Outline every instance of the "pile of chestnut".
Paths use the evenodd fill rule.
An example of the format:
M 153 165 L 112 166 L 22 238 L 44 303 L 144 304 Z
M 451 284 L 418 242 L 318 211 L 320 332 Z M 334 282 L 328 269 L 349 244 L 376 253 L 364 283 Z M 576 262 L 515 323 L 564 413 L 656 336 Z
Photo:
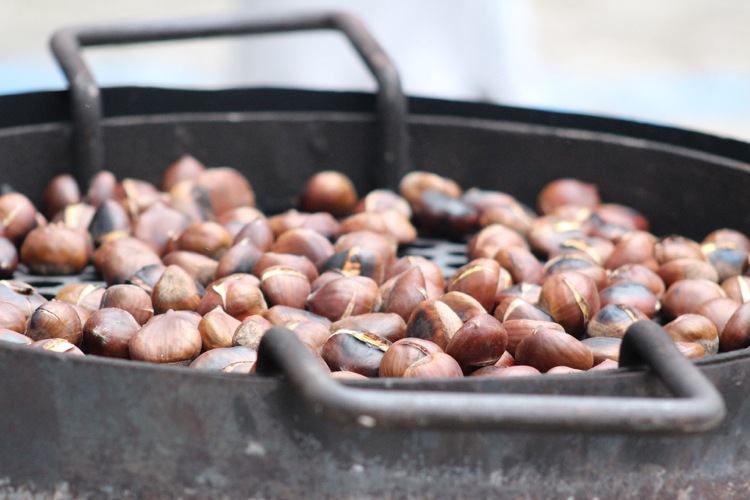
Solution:
M 336 377 L 421 377 L 508 376 L 617 368 L 621 337 L 632 322 L 647 319 L 659 321 L 685 356 L 698 357 L 750 346 L 750 277 L 746 276 L 750 239 L 734 229 L 717 229 L 699 242 L 680 236 L 658 237 L 650 233 L 647 219 L 631 207 L 602 202 L 595 186 L 575 179 L 560 179 L 543 187 L 535 211 L 507 193 L 473 188 L 465 191 L 449 178 L 415 170 L 401 179 L 398 192 L 380 189 L 360 197 L 349 178 L 339 172 L 321 171 L 307 181 L 293 209 L 270 216 L 257 210 L 252 185 L 239 171 L 228 167 L 209 168 L 188 155 L 166 168 L 158 186 L 138 179 L 118 179 L 109 171 L 98 172 L 84 191 L 70 175 L 60 175 L 49 181 L 39 209 L 21 193 L 0 194 L 0 322 L 0 341 L 20 343 L 58 352 L 104 356 L 241 373 L 253 373 L 260 339 L 272 325 L 284 325 L 303 342 Z M 424 257 L 403 253 L 419 234 L 466 241 L 466 264 L 446 275 L 438 265 Z M 19 264 L 37 275 L 76 275 L 92 264 L 107 286 L 82 281 L 67 284 L 53 297 L 45 297 L 28 284 L 12 279 Z

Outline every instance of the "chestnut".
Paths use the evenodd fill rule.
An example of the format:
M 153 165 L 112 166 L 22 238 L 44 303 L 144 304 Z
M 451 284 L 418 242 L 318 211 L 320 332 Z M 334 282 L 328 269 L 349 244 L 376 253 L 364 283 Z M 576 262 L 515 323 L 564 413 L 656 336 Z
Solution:
M 728 297 L 729 297 L 740 303 L 744 303 L 750 301 L 750 277 L 746 276 L 734 276 L 727 279 L 721 283 L 721 287 Z
M 473 231 L 478 221 L 478 213 L 476 209 L 459 198 L 454 197 L 433 189 L 427 189 L 422 192 L 417 202 L 413 204 L 414 218 L 424 232 L 433 235 L 445 237 L 451 239 L 459 239 Z
M 581 341 L 584 344 L 589 348 L 592 353 L 594 360 L 594 365 L 598 365 L 607 359 L 615 362 L 619 362 L 619 358 L 622 341 L 622 334 L 618 337 L 612 336 L 600 336 L 587 338 Z
M 95 355 L 128 359 L 130 358 L 128 344 L 131 338 L 140 327 L 129 312 L 117 308 L 103 308 L 93 312 L 83 325 L 82 330 L 83 334 L 82 349 L 86 353 Z
M 274 325 L 262 316 L 256 314 L 247 317 L 242 320 L 240 324 L 236 327 L 232 337 L 232 345 L 240 345 L 257 351 L 261 339 L 264 333 Z
M 112 199 L 104 201 L 96 210 L 88 227 L 88 230 L 95 244 L 98 246 L 105 242 L 128 236 L 131 234 L 132 228 L 130 216 L 124 207 L 118 202 Z
M 123 283 L 139 271 L 147 266 L 162 264 L 162 260 L 149 246 L 137 239 L 130 237 L 107 242 L 98 248 L 94 254 L 94 265 L 101 273 L 105 281 L 109 285 Z
M 29 337 L 34 341 L 51 338 L 58 338 L 66 340 L 75 345 L 80 345 L 83 337 L 81 321 L 76 311 L 72 305 L 63 302 L 55 301 L 48 301 L 38 307 L 30 316 L 25 333 Z
M 513 283 L 523 282 L 540 284 L 544 276 L 544 271 L 542 263 L 526 248 L 522 247 L 511 247 L 500 250 L 494 257 L 501 267 L 508 270 L 512 278 Z
M 416 255 L 407 255 L 400 258 L 390 266 L 388 268 L 385 278 L 388 279 L 400 274 L 413 266 L 418 266 L 422 272 L 425 280 L 431 282 L 441 289 L 445 287 L 445 280 L 441 268 L 434 262 L 422 256 Z
M 552 321 L 552 317 L 549 314 L 538 307 L 518 297 L 507 297 L 498 304 L 493 314 L 495 318 L 502 322 L 514 319 L 531 319 L 545 321 Z
M 648 316 L 639 309 L 630 305 L 615 303 L 611 303 L 603 306 L 599 311 L 589 322 L 587 328 L 587 333 L 588 337 L 609 337 L 622 338 L 629 327 L 635 322 L 640 320 L 649 319 Z
M 249 316 L 262 313 L 268 308 L 267 303 L 259 287 L 258 281 L 253 275 L 241 274 L 226 276 L 210 284 L 206 289 L 205 295 L 200 299 L 196 311 L 201 314 L 205 314 L 220 305 L 227 313 L 240 321 Z
M 716 297 L 700 304 L 695 310 L 695 313 L 709 318 L 716 326 L 719 333 L 723 330 L 727 322 L 734 313 L 739 308 L 741 304 L 733 299 L 726 297 Z
M 0 329 L 7 330 L 11 330 L 20 333 L 24 333 L 26 329 L 26 325 L 27 319 L 23 312 L 16 306 L 10 302 L 0 301 Z
M 51 218 L 66 206 L 70 204 L 74 204 L 81 201 L 81 195 L 79 187 L 72 175 L 68 174 L 60 174 L 52 179 L 47 185 L 42 195 L 42 212 L 47 218 Z
M 113 197 L 114 191 L 117 184 L 117 180 L 115 176 L 112 172 L 103 169 L 95 174 L 90 181 L 85 198 L 93 207 L 98 207 L 105 201 Z
M 353 210 L 355 213 L 360 212 L 379 212 L 396 211 L 408 219 L 412 217 L 413 213 L 410 205 L 405 199 L 389 189 L 375 189 L 366 194 L 357 204 Z
M 546 215 L 536 219 L 532 222 L 526 235 L 528 240 L 528 244 L 535 253 L 544 257 L 548 257 L 554 255 L 570 241 L 583 240 L 586 236 L 588 232 L 582 221 L 568 218 L 557 215 Z
M 253 372 L 257 356 L 257 352 L 242 346 L 235 346 L 233 347 L 223 347 L 212 349 L 201 354 L 192 361 L 189 365 L 190 368 L 205 370 L 219 371 L 229 373 L 247 374 Z
M 315 281 L 319 274 L 317 269 L 307 256 L 272 252 L 266 252 L 259 257 L 253 267 L 252 274 L 260 278 L 263 272 L 268 268 L 274 266 L 282 266 L 294 269 L 304 274 L 311 283 Z
M 204 164 L 192 156 L 187 154 L 182 156 L 174 162 L 168 166 L 162 174 L 159 184 L 160 191 L 168 192 L 174 186 L 180 182 L 186 180 L 192 180 L 198 177 L 206 168 Z
M 537 199 L 537 206 L 540 212 L 544 214 L 549 214 L 559 207 L 565 205 L 570 205 L 580 207 L 594 208 L 600 204 L 601 200 L 596 186 L 577 179 L 569 178 L 565 178 L 555 180 L 545 185 L 540 192 Z
M 492 224 L 482 229 L 472 236 L 467 245 L 467 257 L 471 260 L 479 258 L 487 258 L 492 259 L 501 250 L 514 247 L 529 248 L 529 245 L 526 240 L 522 235 L 515 231 L 499 224 Z
M 334 252 L 344 251 L 357 246 L 364 248 L 381 256 L 382 261 L 388 266 L 395 262 L 398 246 L 398 242 L 393 236 L 374 232 L 367 230 L 361 230 L 344 234 L 337 238 L 333 248 Z
M 433 353 L 444 351 L 436 344 L 430 341 L 424 339 L 407 337 L 399 340 L 390 345 L 388 349 L 383 356 L 379 370 L 379 377 L 402 377 L 406 369 L 416 361 Z
M 204 188 L 208 194 L 213 211 L 218 214 L 230 209 L 243 206 L 255 207 L 255 194 L 253 188 L 244 175 L 230 167 L 212 167 L 199 172 L 197 176 L 189 182 L 200 188 Z
M 700 246 L 696 241 L 680 236 L 670 236 L 658 239 L 654 245 L 654 257 L 660 265 L 671 260 L 680 259 L 706 260 Z
M 196 311 L 201 300 L 199 291 L 192 277 L 182 268 L 176 265 L 169 265 L 164 271 L 162 275 L 154 286 L 151 296 L 154 312 L 156 314 L 162 314 L 169 310 L 185 310 Z
M 385 274 L 385 263 L 380 255 L 360 246 L 357 246 L 335 253 L 329 257 L 321 267 L 321 271 L 336 269 L 342 270 L 346 275 L 357 275 L 366 276 L 373 279 L 379 284 L 383 282 Z
M 609 272 L 607 285 L 611 285 L 623 282 L 634 282 L 639 283 L 648 288 L 656 297 L 661 298 L 666 289 L 665 283 L 657 273 L 645 266 L 638 264 L 626 264 Z
M 312 349 L 319 350 L 328 339 L 332 331 L 337 331 L 334 329 L 329 329 L 324 325 L 315 321 L 310 320 L 304 321 L 294 320 L 283 324 L 285 327 L 294 332 L 301 341 L 311 347 Z
M 278 266 L 271 266 L 263 271 L 260 277 L 260 288 L 266 301 L 272 305 L 284 305 L 304 309 L 307 298 L 311 292 L 311 287 L 308 278 L 302 273 L 290 267 Z
M 436 352 L 419 359 L 410 365 L 403 373 L 403 378 L 453 378 L 462 377 L 463 373 L 460 366 L 456 360 L 448 354 L 440 352 Z
M 719 283 L 733 276 L 743 274 L 747 271 L 748 265 L 748 257 L 749 253 L 747 248 L 727 243 L 721 244 L 709 243 L 701 246 L 701 250 L 709 263 L 717 270 Z
M 232 346 L 234 335 L 241 322 L 228 314 L 219 306 L 203 315 L 198 325 L 198 329 L 201 336 L 203 350 L 206 351 L 212 349 Z
M 511 355 L 515 356 L 516 346 L 525 338 L 533 333 L 536 329 L 541 328 L 555 329 L 562 332 L 565 331 L 563 327 L 557 323 L 545 321 L 526 319 L 516 319 L 502 322 L 508 336 L 508 340 L 506 348 Z
M 658 297 L 642 284 L 631 282 L 621 282 L 616 284 L 608 286 L 599 292 L 600 305 L 603 307 L 612 304 L 627 305 L 642 312 L 647 317 L 651 319 L 655 317 L 661 306 Z
M 358 197 L 355 187 L 347 175 L 337 171 L 326 170 L 316 173 L 307 181 L 300 195 L 300 209 L 309 212 L 328 212 L 337 217 L 349 214 L 358 202 Z
M 271 216 L 267 219 L 268 225 L 272 232 L 275 238 L 287 231 L 300 228 L 313 230 L 327 238 L 334 238 L 339 231 L 339 223 L 331 214 L 326 212 L 305 213 L 292 209 L 279 214 Z
M 311 312 L 325 317 L 332 321 L 336 321 L 342 318 L 354 315 L 373 312 L 379 308 L 381 298 L 378 285 L 374 280 L 363 276 L 345 276 L 329 282 L 311 293 L 307 299 L 306 306 Z
M 132 235 L 147 244 L 159 255 L 163 255 L 170 251 L 173 240 L 185 230 L 190 224 L 190 219 L 183 213 L 158 201 L 140 214 L 134 222 L 132 230 Z
M 100 296 L 99 306 L 102 308 L 118 308 L 129 312 L 137 323 L 141 325 L 145 324 L 154 314 L 153 306 L 150 294 L 138 286 L 130 284 L 112 285 L 102 292 Z
M 427 295 L 425 278 L 421 270 L 418 266 L 414 266 L 392 279 L 392 284 L 389 288 L 385 285 L 379 288 L 382 296 L 382 311 L 388 313 L 394 313 L 400 316 L 404 321 L 408 320 L 415 307 L 421 302 L 428 299 Z
M 221 278 L 231 274 L 242 273 L 252 273 L 254 266 L 264 253 L 246 238 L 236 243 L 228 249 L 224 253 L 218 261 L 215 272 L 215 278 Z
M 476 299 L 482 306 L 485 310 L 490 311 L 494 308 L 495 292 L 498 286 L 498 282 L 500 273 L 500 266 L 497 261 L 487 258 L 471 259 L 471 261 L 458 269 L 453 275 L 448 282 L 447 287 L 447 292 L 456 291 L 465 293 Z
M 271 250 L 275 237 L 268 220 L 260 216 L 243 225 L 241 229 L 235 234 L 233 242 L 234 245 L 247 240 L 264 253 Z
M 77 346 L 62 338 L 48 338 L 35 341 L 30 345 L 51 352 L 79 355 L 85 355 Z
M 396 313 L 380 312 L 374 312 L 343 318 L 333 323 L 330 328 L 333 331 L 344 329 L 368 331 L 388 340 L 394 343 L 405 337 L 406 324 L 405 320 Z
M 187 365 L 200 354 L 202 343 L 198 325 L 181 312 L 170 310 L 163 314 L 156 315 L 138 330 L 131 338 L 128 345 L 131 359 L 158 363 L 180 365 Z
M 41 305 L 47 302 L 47 299 L 43 296 L 32 286 L 16 280 L 0 280 L 0 301 L 9 302 L 20 310 L 26 318 L 30 317 L 33 312 Z
M 722 330 L 717 329 L 715 323 L 708 318 L 704 316 L 696 314 L 683 314 L 668 323 L 664 325 L 664 329 L 671 338 L 677 342 L 699 343 L 707 353 L 714 354 L 718 352 L 720 340 L 718 335 Z
M 412 207 L 418 204 L 423 193 L 427 190 L 436 191 L 453 198 L 457 198 L 461 196 L 462 190 L 456 182 L 450 179 L 434 173 L 419 171 L 411 171 L 403 177 L 399 183 L 399 192 L 401 196 L 409 202 Z
M 0 343 L 4 342 L 21 345 L 30 345 L 34 342 L 30 338 L 23 334 L 16 331 L 3 328 L 0 328 Z
M 177 239 L 176 243 L 179 250 L 193 252 L 204 255 L 213 259 L 219 259 L 223 254 L 232 244 L 233 239 L 229 232 L 222 226 L 216 222 L 206 221 L 191 224 L 182 231 Z
M 407 323 L 406 332 L 406 336 L 420 338 L 432 341 L 444 350 L 457 330 L 464 324 L 457 314 L 446 304 L 438 300 L 422 301 L 414 310 Z
M 680 315 L 695 312 L 697 307 L 708 300 L 718 297 L 726 297 L 724 290 L 717 283 L 703 279 L 685 279 L 674 282 L 666 291 L 662 300 L 662 304 L 664 312 L 668 317 L 673 319 Z
M 19 245 L 29 233 L 33 229 L 39 225 L 38 214 L 36 209 L 32 202 L 24 195 L 16 192 L 12 192 L 0 195 L 0 236 L 7 238 L 15 244 Z
M 165 266 L 178 266 L 187 272 L 187 274 L 200 284 L 206 286 L 217 278 L 216 274 L 218 267 L 218 262 L 212 258 L 197 252 L 182 250 L 178 250 L 170 252 L 163 256 L 162 261 Z
M 597 288 L 601 289 L 605 287 L 607 283 L 607 271 L 588 256 L 577 254 L 564 253 L 550 259 L 543 267 L 543 279 L 555 274 L 565 271 L 575 271 L 588 276 L 593 280 Z
M 504 377 L 527 376 L 540 375 L 541 373 L 537 368 L 527 365 L 516 365 L 507 367 L 490 366 L 481 368 L 476 371 L 471 373 L 471 376 L 479 376 Z
M 569 334 L 553 329 L 541 327 L 536 329 L 519 343 L 515 351 L 515 359 L 517 364 L 526 364 L 534 367 L 543 373 L 556 366 L 565 366 L 582 370 L 589 370 L 593 365 L 594 361 L 592 352 L 586 345 Z
M 530 283 L 520 282 L 504 290 L 496 291 L 495 300 L 498 304 L 509 297 L 522 299 L 527 302 L 534 305 L 538 305 L 541 292 L 541 285 Z
M 299 309 L 281 305 L 277 305 L 271 307 L 261 315 L 274 325 L 280 325 L 293 320 L 306 321 L 316 321 L 330 328 L 332 321 L 325 317 L 307 310 Z
M 34 273 L 44 275 L 67 275 L 80 273 L 88 263 L 91 256 L 92 246 L 88 233 L 56 224 L 51 224 L 31 230 L 24 240 L 20 250 L 21 259 Z
M 494 317 L 488 314 L 482 314 L 474 317 L 464 323 L 454 334 L 446 346 L 445 352 L 454 358 L 465 373 L 480 367 L 495 364 L 504 352 L 507 345 L 508 335 L 502 324 Z
M 332 371 L 345 370 L 361 374 L 368 377 L 377 377 L 383 356 L 390 346 L 390 342 L 372 333 L 346 329 L 336 331 L 330 336 L 321 349 L 321 355 Z
M 649 231 L 650 227 L 648 219 L 634 208 L 614 203 L 602 203 L 592 209 L 594 214 L 604 225 L 613 225 L 622 228 L 626 231 L 633 230 Z
M 750 302 L 742 304 L 734 313 L 727 322 L 720 334 L 719 351 L 724 352 L 742 349 L 750 346 Z
M 570 334 L 576 336 L 582 336 L 590 319 L 595 316 L 600 307 L 600 298 L 594 281 L 586 275 L 572 271 L 564 271 L 549 277 L 543 282 L 539 302 L 539 307 L 550 314 L 554 320 L 562 326 Z
M 656 270 L 659 264 L 656 259 L 654 249 L 656 242 L 656 237 L 648 232 L 636 230 L 626 233 L 619 239 L 611 255 L 605 262 L 605 268 L 612 270 L 620 267 L 626 264 L 641 264 L 652 270 Z
M 335 253 L 333 246 L 328 239 L 315 231 L 310 229 L 292 229 L 280 235 L 275 241 L 272 247 L 272 251 L 276 253 L 286 253 L 305 256 L 319 268 Z
M 670 260 L 659 266 L 657 273 L 667 287 L 680 280 L 687 279 L 704 279 L 715 282 L 719 282 L 719 274 L 715 267 L 710 263 L 706 261 L 686 258 L 677 258 L 679 259 Z
M 459 318 L 463 322 L 467 321 L 471 318 L 478 315 L 483 314 L 488 312 L 475 298 L 463 292 L 457 291 L 451 291 L 439 297 L 438 300 L 448 305 Z
M 750 252 L 750 240 L 746 235 L 739 231 L 728 228 L 722 228 L 713 231 L 704 238 L 701 243 L 702 245 L 713 244 L 720 246 L 727 244 L 738 248 L 742 248 L 749 252 Z

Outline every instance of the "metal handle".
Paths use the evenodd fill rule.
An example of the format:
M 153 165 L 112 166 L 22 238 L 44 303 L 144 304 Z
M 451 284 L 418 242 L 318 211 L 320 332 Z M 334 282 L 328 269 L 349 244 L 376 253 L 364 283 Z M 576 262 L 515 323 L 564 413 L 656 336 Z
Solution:
M 378 122 L 377 128 L 379 156 L 376 167 L 371 170 L 374 185 L 394 187 L 407 168 L 406 129 L 405 120 L 407 107 L 397 70 L 391 60 L 359 20 L 351 15 L 337 12 L 326 12 L 261 19 L 234 16 L 230 17 L 175 20 L 130 24 L 64 28 L 51 37 L 51 49 L 69 81 L 71 93 L 76 169 L 81 179 L 89 178 L 104 167 L 104 136 L 102 124 L 102 107 L 100 91 L 80 53 L 83 46 L 116 45 L 144 42 L 295 31 L 335 30 L 344 34 L 378 82 L 377 104 Z
M 265 334 L 260 344 L 257 371 L 261 374 L 284 373 L 294 387 L 316 413 L 336 421 L 368 427 L 483 429 L 550 431 L 656 433 L 697 433 L 713 429 L 721 423 L 726 413 L 724 402 L 717 390 L 691 362 L 678 352 L 672 341 L 656 322 L 640 321 L 630 327 L 623 339 L 620 358 L 621 366 L 648 365 L 674 397 L 667 398 L 509 394 L 487 394 L 366 388 L 344 385 L 331 378 L 309 351 L 296 337 L 283 327 L 274 327 Z

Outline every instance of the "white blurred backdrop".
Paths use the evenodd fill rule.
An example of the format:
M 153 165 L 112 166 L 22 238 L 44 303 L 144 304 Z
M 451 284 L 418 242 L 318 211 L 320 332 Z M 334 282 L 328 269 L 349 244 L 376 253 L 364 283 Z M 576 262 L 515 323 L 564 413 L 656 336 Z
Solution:
M 333 8 L 354 13 L 362 19 L 399 67 L 405 91 L 410 94 L 606 115 L 673 125 L 750 141 L 750 3 L 745 0 L 628 0 L 467 0 L 212 0 L 107 1 L 97 0 L 0 0 L 0 95 L 66 87 L 47 47 L 49 35 L 57 28 L 68 25 L 243 13 L 262 15 Z M 261 85 L 329 89 L 371 90 L 375 85 L 348 45 L 335 33 L 309 33 L 203 41 L 175 42 L 125 47 L 85 49 L 100 85 L 138 85 L 205 88 Z

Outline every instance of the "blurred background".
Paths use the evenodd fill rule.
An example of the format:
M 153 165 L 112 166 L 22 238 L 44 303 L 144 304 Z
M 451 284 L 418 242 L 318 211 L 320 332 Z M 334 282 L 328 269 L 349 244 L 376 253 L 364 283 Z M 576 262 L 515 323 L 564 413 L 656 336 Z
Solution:
M 55 29 L 66 25 L 246 13 L 269 15 L 333 8 L 349 11 L 362 19 L 399 67 L 407 94 L 477 101 L 613 116 L 677 126 L 750 141 L 750 3 L 745 0 L 627 0 L 469 0 L 379 0 L 211 0 L 107 1 L 95 0 L 0 0 L 0 95 L 65 88 L 65 83 L 48 49 L 48 38 Z M 125 47 L 86 49 L 86 55 L 101 86 L 138 85 L 198 88 L 249 86 L 278 86 L 343 90 L 373 90 L 372 79 L 339 34 L 321 32 L 203 41 L 175 42 Z

